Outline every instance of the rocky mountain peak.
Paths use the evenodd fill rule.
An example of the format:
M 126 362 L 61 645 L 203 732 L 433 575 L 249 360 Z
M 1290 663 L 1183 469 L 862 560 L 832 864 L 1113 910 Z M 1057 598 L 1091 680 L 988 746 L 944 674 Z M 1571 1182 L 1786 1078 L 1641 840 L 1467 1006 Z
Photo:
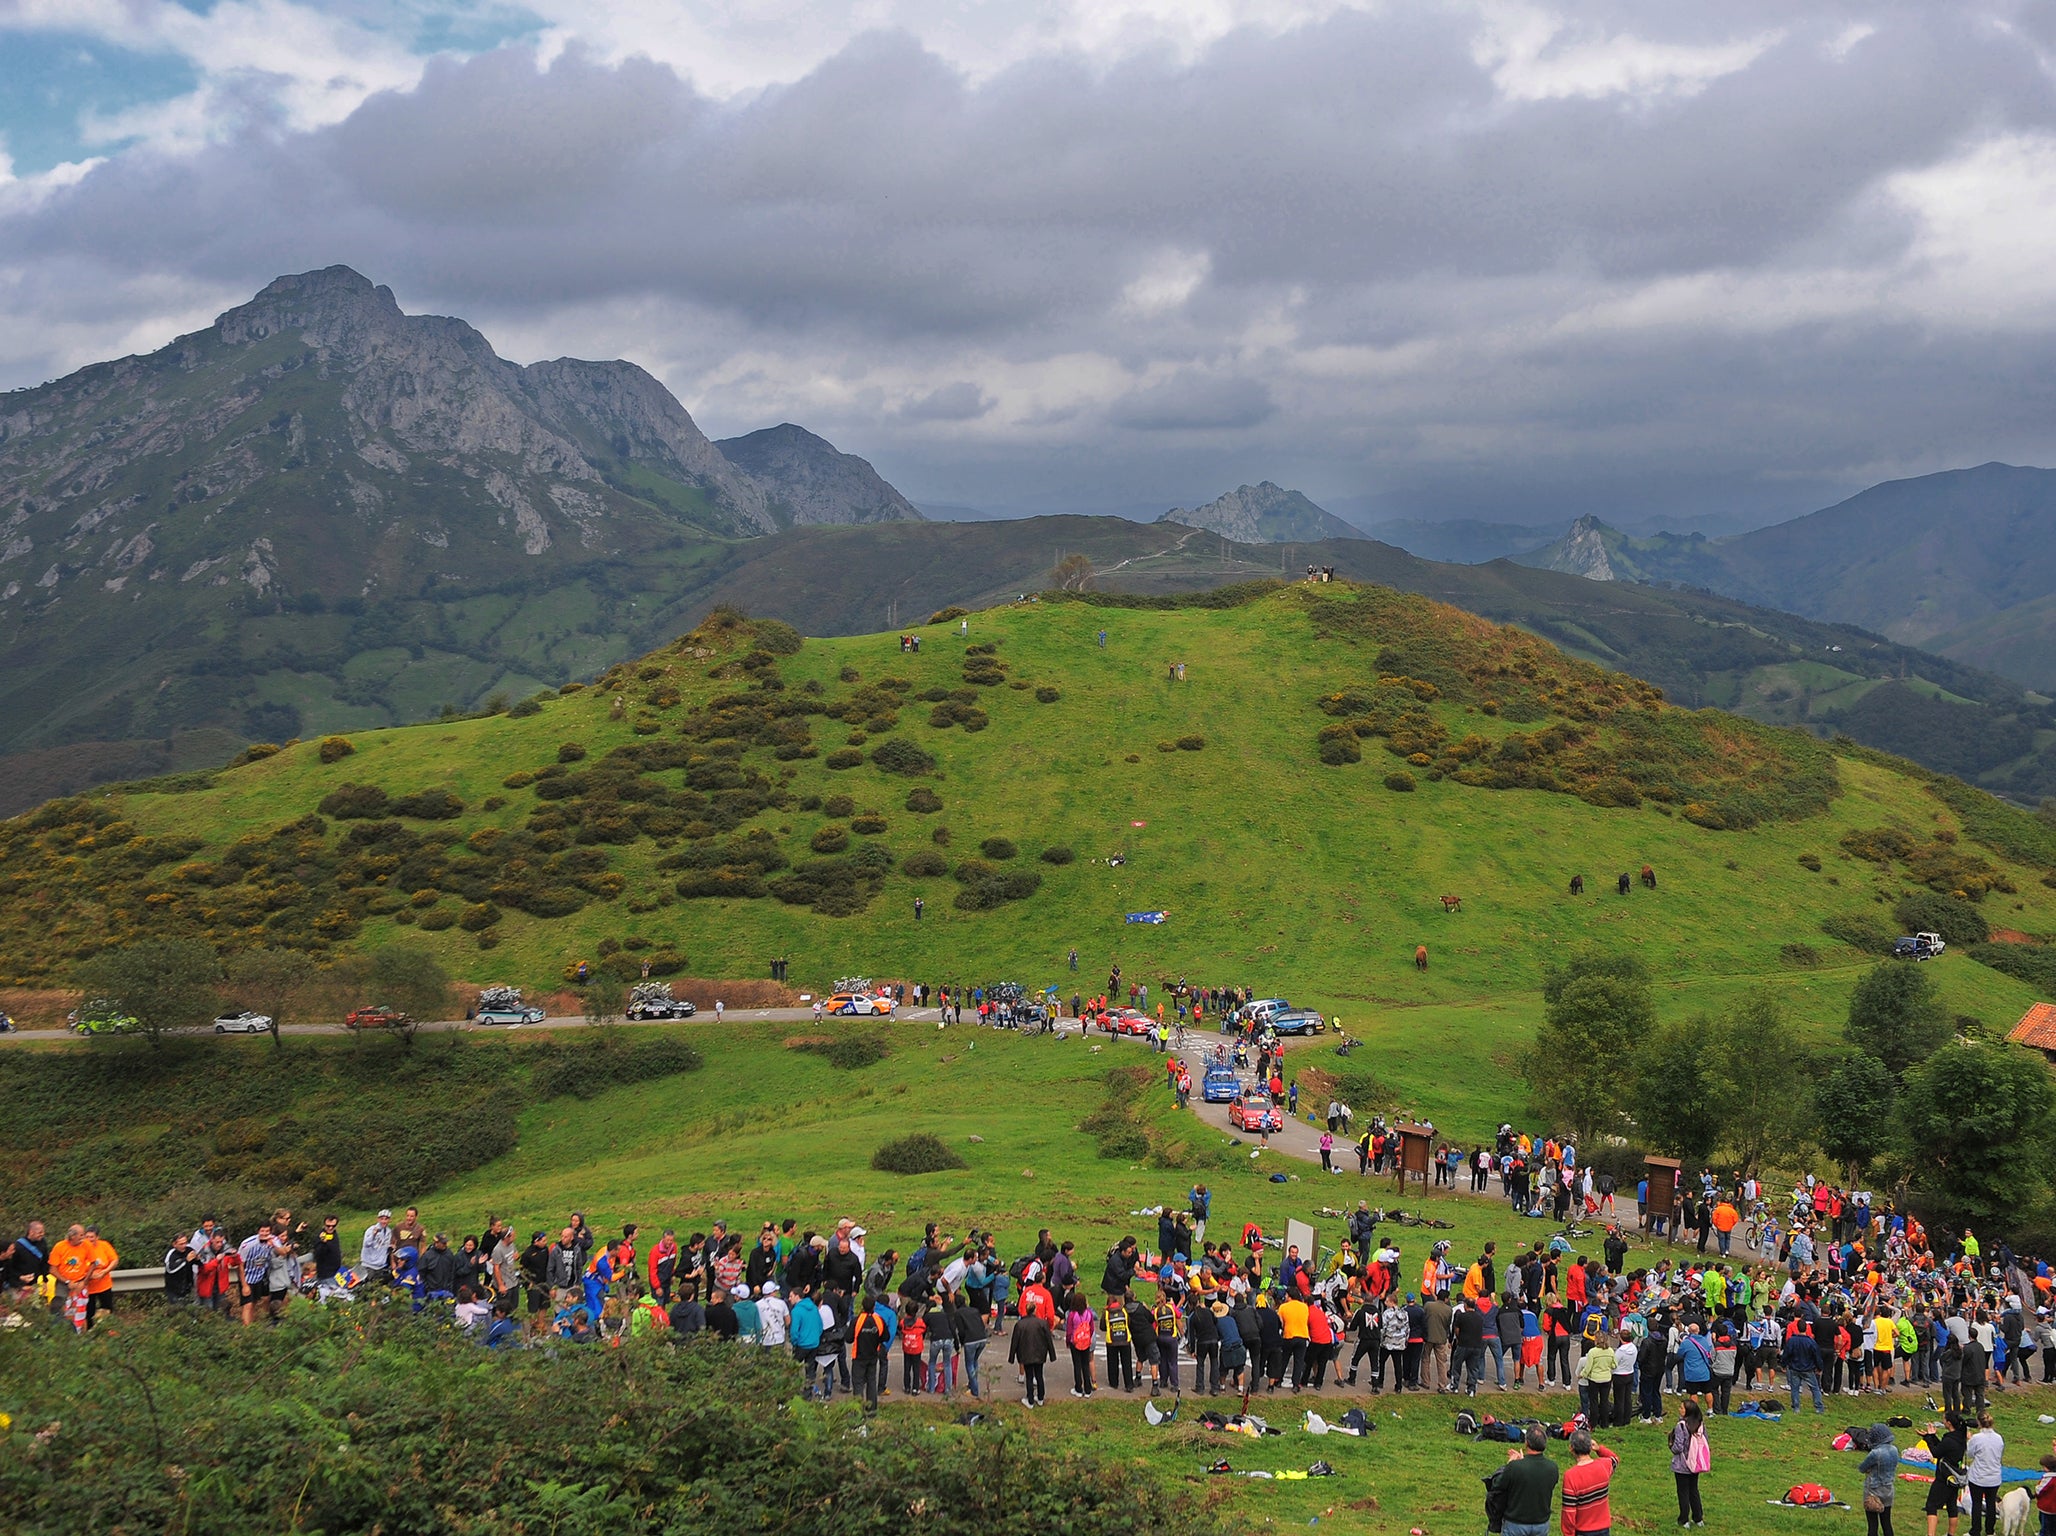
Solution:
M 1244 543 L 1313 542 L 1336 538 L 1363 538 L 1368 535 L 1324 510 L 1301 493 L 1265 480 L 1253 486 L 1246 484 L 1199 508 L 1175 508 L 1157 519 L 1211 531 Z
M 785 423 L 715 444 L 723 456 L 764 487 L 774 514 L 782 524 L 852 524 L 924 520 L 922 514 L 862 458 L 839 451 L 831 443 L 796 424 Z
M 393 332 L 407 321 L 390 289 L 371 281 L 348 266 L 340 265 L 276 278 L 248 302 L 219 316 L 215 325 L 225 344 L 247 346 L 284 332 L 299 331 L 314 345 L 338 347 L 368 332 Z

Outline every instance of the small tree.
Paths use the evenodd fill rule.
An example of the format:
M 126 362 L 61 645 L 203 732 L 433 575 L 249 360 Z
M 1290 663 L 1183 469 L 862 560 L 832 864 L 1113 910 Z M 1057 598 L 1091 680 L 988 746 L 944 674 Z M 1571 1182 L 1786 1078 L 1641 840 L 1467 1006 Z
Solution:
M 1712 1092 L 1718 1100 L 1722 1131 L 1718 1140 L 1743 1172 L 1754 1174 L 1768 1161 L 1798 1150 L 1804 1143 L 1813 1115 L 1813 1105 L 1800 1085 L 1810 1074 L 1807 1062 L 1794 1056 L 1790 1034 L 1777 1001 L 1767 993 L 1757 993 L 1737 1011 L 1717 1021 L 1709 1032 L 1706 1070 Z
M 139 1031 L 157 1048 L 165 1033 L 201 1027 L 214 1017 L 219 1003 L 220 964 L 212 948 L 193 940 L 151 939 L 102 952 L 81 967 L 80 978 L 89 992 L 108 997 L 119 1013 L 135 1019 Z
M 1876 1058 L 1859 1052 L 1846 1056 L 1815 1081 L 1812 1098 L 1816 1121 L 1815 1135 L 1824 1153 L 1845 1169 L 1851 1185 L 1860 1180 L 1869 1164 L 1889 1148 L 1891 1137 L 1895 1086 L 1889 1070 Z
M 1061 556 L 1051 574 L 1059 589 L 1069 591 L 1083 591 L 1090 583 L 1094 574 L 1094 568 L 1090 558 L 1078 551 Z
M 2043 1169 L 2052 1138 L 2051 1114 L 2056 1102 L 2048 1068 L 2039 1056 L 2017 1048 L 1971 1043 L 1940 1050 L 1907 1073 L 1900 1096 L 1901 1122 L 1907 1137 L 1915 1185 L 1934 1190 L 1982 1218 L 2026 1207 L 2039 1197 L 2047 1182 Z
M 1611 1130 L 1632 1086 L 1632 1051 L 1656 1026 L 1647 971 L 1635 957 L 1587 949 L 1576 952 L 1565 965 L 1544 970 L 1545 1016 L 1523 1070 L 1537 1109 L 1558 1127 L 1571 1131 L 1582 1144 L 1591 1144 L 1599 1132 Z
M 363 965 L 364 980 L 383 1004 L 394 1008 L 410 1020 L 396 1031 L 410 1048 L 417 1023 L 445 1018 L 450 1008 L 450 977 L 439 959 L 428 951 L 402 946 L 389 946 L 372 952 Z
M 304 1006 L 316 980 L 316 966 L 304 951 L 279 948 L 264 948 L 236 954 L 228 963 L 228 979 L 232 995 L 270 1017 L 270 1033 L 275 1049 L 282 1048 L 281 1027 Z
M 1650 1145 L 1694 1164 L 1705 1162 L 1718 1142 L 1725 1117 L 1719 1083 L 1708 1062 L 1714 1025 L 1705 1016 L 1658 1027 L 1636 1050 L 1629 1109 Z
M 1931 1056 L 1951 1039 L 1952 1029 L 1925 968 L 1915 963 L 1892 961 L 1876 966 L 1858 982 L 1852 995 L 1844 1033 L 1849 1042 L 1882 1062 L 1895 1081 L 1903 1080 L 1911 1067 Z

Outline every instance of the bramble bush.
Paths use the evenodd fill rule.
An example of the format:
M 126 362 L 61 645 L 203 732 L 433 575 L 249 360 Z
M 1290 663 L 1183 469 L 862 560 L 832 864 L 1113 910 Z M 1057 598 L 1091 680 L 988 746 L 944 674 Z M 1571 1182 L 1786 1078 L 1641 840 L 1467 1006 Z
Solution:
M 920 1530 L 926 1536 L 1219 1536 L 1221 1525 L 1193 1495 L 1084 1452 L 1057 1451 L 1003 1426 L 963 1427 L 886 1414 L 863 1427 L 855 1404 L 808 1405 L 790 1352 L 729 1344 L 710 1336 L 488 1353 L 438 1319 L 362 1304 L 329 1312 L 295 1307 L 280 1328 L 240 1331 L 188 1312 L 133 1313 L 76 1340 L 44 1327 L 0 1336 L 0 1374 L 11 1383 L 12 1428 L 0 1460 L 0 1501 L 23 1536 L 82 1531 L 300 1530 L 589 1536 L 719 1529 L 727 1536 L 838 1536 L 851 1531 Z

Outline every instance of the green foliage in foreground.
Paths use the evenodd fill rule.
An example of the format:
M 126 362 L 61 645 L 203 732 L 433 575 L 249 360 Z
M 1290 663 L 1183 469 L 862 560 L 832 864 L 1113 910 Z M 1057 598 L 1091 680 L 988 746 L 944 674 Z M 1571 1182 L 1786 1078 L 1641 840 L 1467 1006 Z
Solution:
M 76 1341 L 53 1329 L 22 1330 L 0 1340 L 0 1396 L 14 1422 L 0 1437 L 0 1505 L 22 1534 L 76 1531 L 490 1533 L 782 1533 L 897 1531 L 1145 1536 L 1218 1530 L 1192 1499 L 1091 1456 L 1031 1445 L 1017 1432 L 883 1418 L 862 1429 L 856 1408 L 799 1402 L 800 1373 L 787 1351 L 728 1346 L 708 1339 L 489 1354 L 441 1325 L 362 1305 L 341 1316 L 301 1312 L 275 1331 L 226 1328 L 210 1317 L 141 1314 Z
M 699 1070 L 701 1053 L 676 1034 L 591 1029 L 557 1041 L 434 1037 L 409 1051 L 393 1040 L 366 1040 L 341 1048 L 223 1052 L 212 1039 L 170 1041 L 158 1051 L 136 1042 L 106 1042 L 113 1048 L 0 1055 L 0 1097 L 10 1108 L 0 1142 L 10 1173 L 0 1191 L 0 1228 L 14 1230 L 31 1217 L 93 1220 L 131 1263 L 154 1264 L 170 1233 L 213 1213 L 244 1234 L 278 1203 L 331 1202 L 362 1209 L 415 1202 L 423 1192 L 515 1149 L 524 1105 L 593 1097 L 607 1089 Z

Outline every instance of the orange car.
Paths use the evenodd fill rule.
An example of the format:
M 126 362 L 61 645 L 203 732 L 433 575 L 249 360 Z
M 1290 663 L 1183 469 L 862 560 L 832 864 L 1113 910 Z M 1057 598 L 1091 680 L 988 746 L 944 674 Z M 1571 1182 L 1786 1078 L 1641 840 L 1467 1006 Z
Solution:
M 844 992 L 832 995 L 824 1002 L 824 1013 L 834 1015 L 875 1015 L 892 1016 L 896 1004 L 889 998 L 856 992 Z

